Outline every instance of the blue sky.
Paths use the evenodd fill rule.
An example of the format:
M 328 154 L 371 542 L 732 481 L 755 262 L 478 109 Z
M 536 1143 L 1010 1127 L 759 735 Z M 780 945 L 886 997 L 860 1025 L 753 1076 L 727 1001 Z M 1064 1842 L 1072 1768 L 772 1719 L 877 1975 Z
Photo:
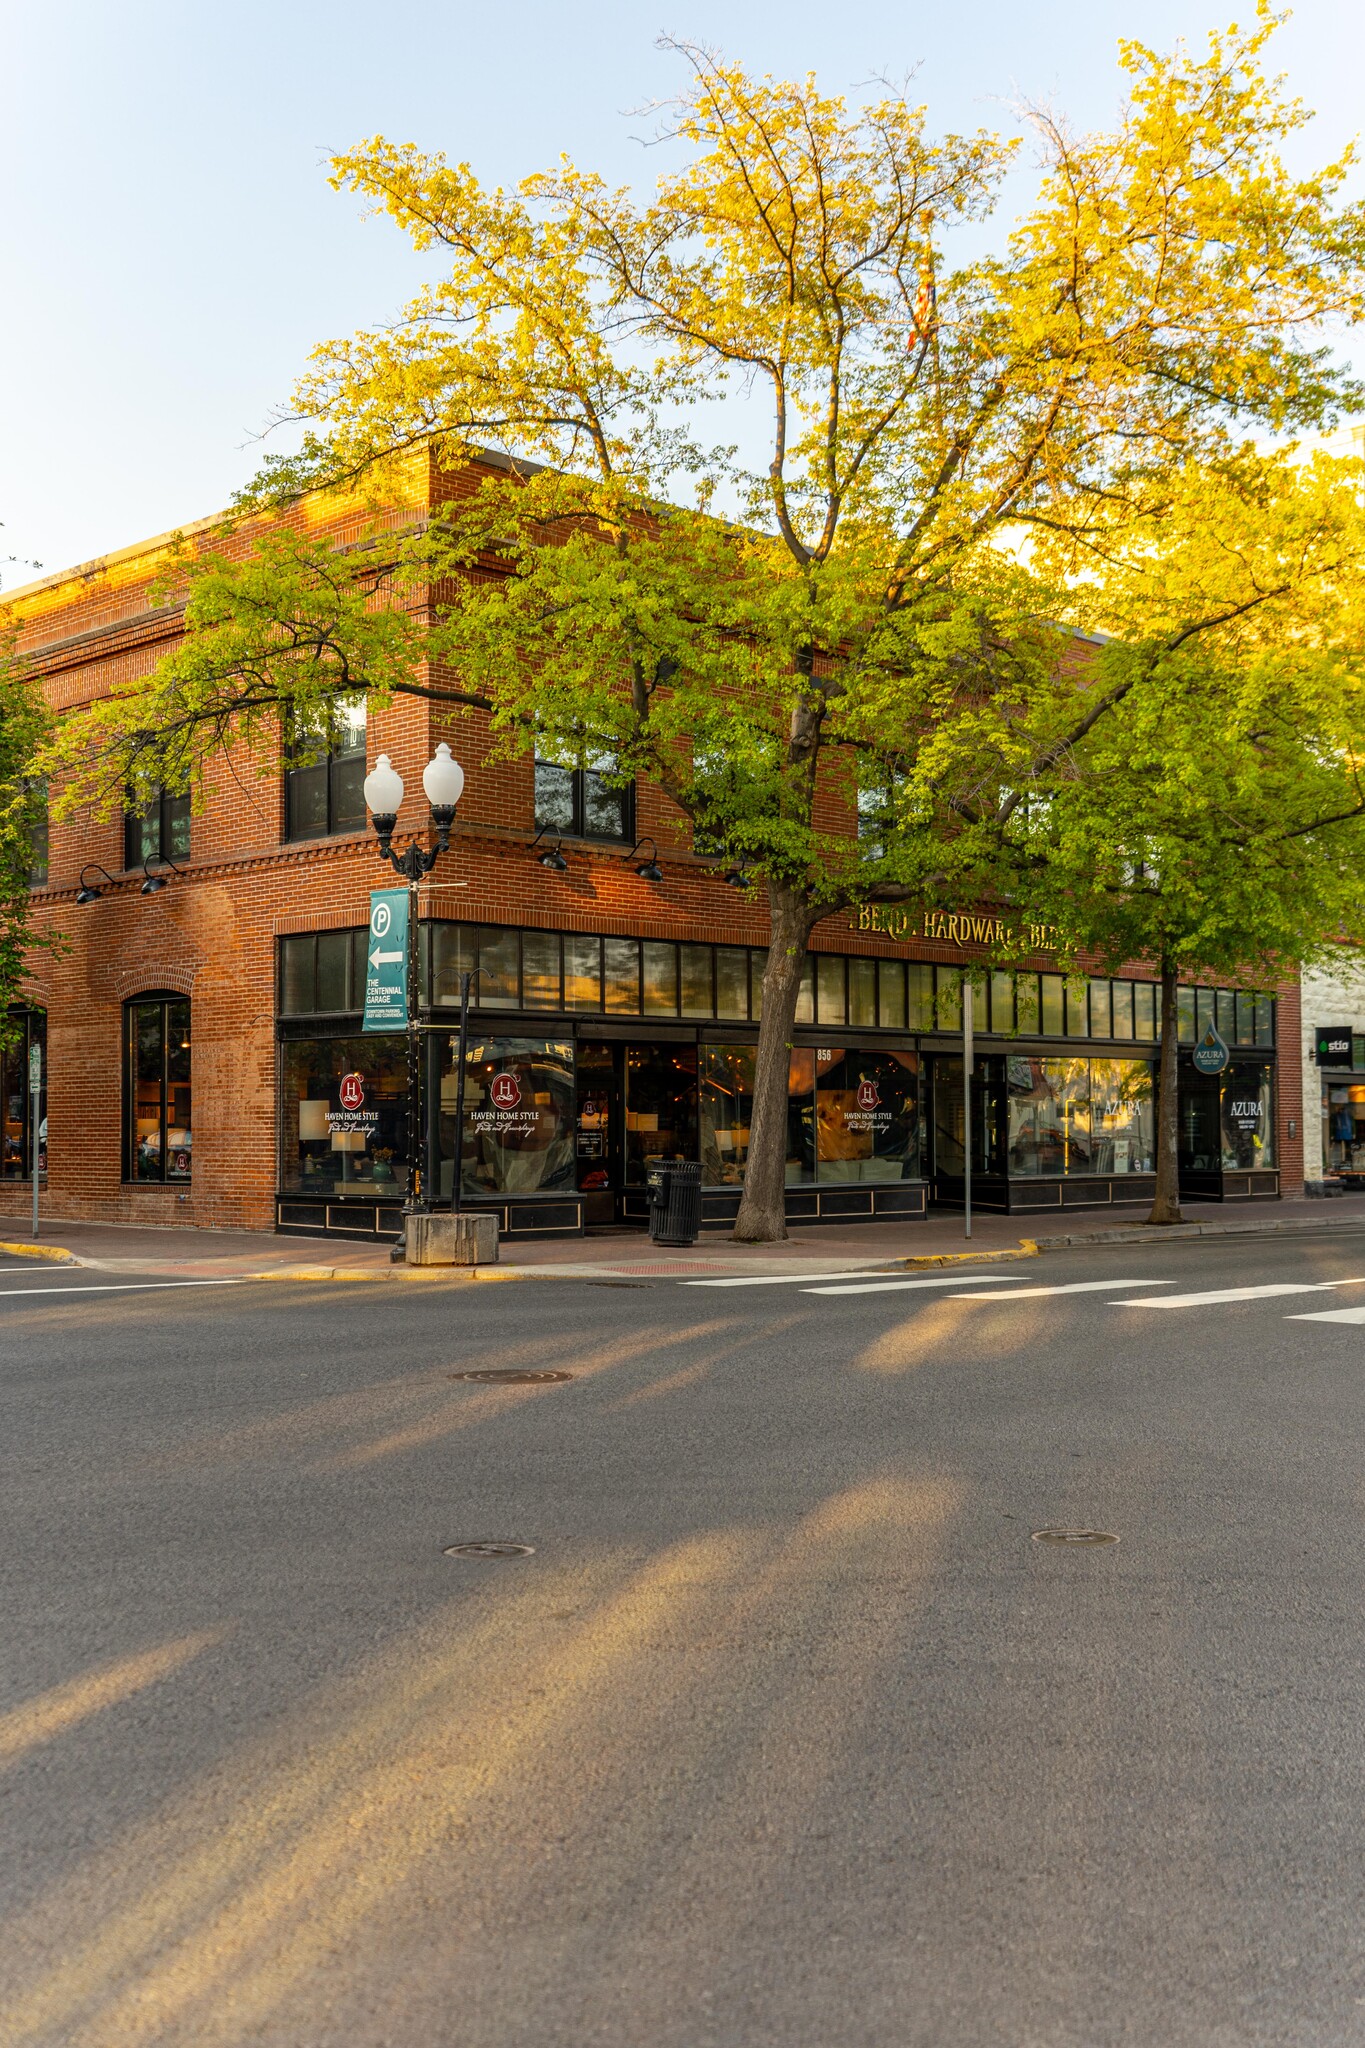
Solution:
M 869 76 L 918 70 L 913 89 L 937 127 L 1013 127 L 1016 100 L 1049 98 L 1081 127 L 1107 122 L 1120 100 L 1116 42 L 1126 34 L 1163 47 L 1252 11 L 1229 0 L 1005 4 L 895 6 L 887 0 L 634 0 L 634 4 L 376 5 L 343 0 L 234 0 L 232 7 L 97 0 L 6 0 L 0 11 L 4 113 L 0 131 L 3 316 L 0 333 L 0 588 L 89 558 L 221 508 L 261 459 L 257 435 L 317 340 L 385 319 L 416 286 L 416 263 L 396 231 L 326 185 L 326 154 L 376 132 L 469 160 L 486 180 L 509 182 L 567 152 L 612 178 L 648 186 L 659 160 L 640 144 L 651 124 L 629 112 L 681 83 L 679 60 L 654 48 L 660 30 L 708 42 L 750 67 L 789 76 L 812 68 L 827 89 L 854 89 Z M 1357 132 L 1365 14 L 1341 0 L 1305 0 L 1276 41 L 1276 65 L 1318 115 L 1301 160 L 1324 160 Z

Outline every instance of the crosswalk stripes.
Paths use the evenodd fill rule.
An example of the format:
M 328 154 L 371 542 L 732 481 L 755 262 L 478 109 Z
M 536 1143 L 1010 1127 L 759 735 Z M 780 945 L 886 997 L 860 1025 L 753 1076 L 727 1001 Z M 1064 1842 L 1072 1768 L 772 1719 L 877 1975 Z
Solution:
M 1173 1285 L 1171 1281 L 1135 1280 L 1121 1278 L 1113 1280 L 1080 1282 L 1012 1289 L 1008 1295 L 1000 1296 L 964 1292 L 953 1295 L 953 1299 L 980 1300 L 1008 1300 L 1031 1299 L 1040 1297 L 1103 1292 L 1132 1285 Z
M 1267 1283 L 1245 1287 L 1208 1290 L 1203 1292 L 1117 1301 L 1111 1305 L 1136 1307 L 1184 1308 L 1329 1290 L 1334 1287 L 1365 1283 L 1358 1276 L 1320 1283 Z
M 800 1291 L 823 1296 L 838 1296 L 876 1294 L 928 1289 L 951 1289 L 961 1287 L 963 1277 L 956 1275 L 951 1277 L 941 1277 L 887 1280 L 855 1283 L 845 1282 L 835 1285 L 807 1286 Z M 1014 1277 L 1009 1275 L 972 1277 L 977 1284 L 1007 1285 Z
M 885 1277 L 873 1269 L 867 1274 L 850 1273 L 846 1270 L 835 1273 L 790 1273 L 682 1280 L 679 1284 L 690 1287 L 729 1288 L 747 1288 L 769 1286 L 784 1286 L 799 1287 L 803 1282 Z

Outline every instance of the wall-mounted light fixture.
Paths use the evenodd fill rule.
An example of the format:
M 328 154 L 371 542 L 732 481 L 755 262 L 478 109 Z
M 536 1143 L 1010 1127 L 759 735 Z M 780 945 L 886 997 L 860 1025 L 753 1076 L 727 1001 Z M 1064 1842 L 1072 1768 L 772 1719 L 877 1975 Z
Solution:
M 560 835 L 556 835 L 553 846 L 548 847 L 537 856 L 538 863 L 550 870 L 558 872 L 566 871 L 569 864 L 561 849 L 562 841 Z M 550 827 L 543 825 L 530 843 L 533 850 Z
M 102 876 L 104 881 L 112 886 L 114 879 L 103 866 L 97 863 L 90 863 L 80 871 L 78 892 L 75 901 L 78 906 L 85 906 L 101 898 L 102 892 L 101 888 L 87 882 L 86 877 L 92 871 Z
M 751 877 L 742 861 L 728 869 L 723 878 L 726 884 L 741 889 L 747 889 L 750 885 Z
M 623 864 L 629 864 L 647 843 L 651 849 L 651 856 L 635 866 L 635 873 L 641 878 L 653 884 L 663 881 L 663 872 L 659 863 L 657 845 L 653 838 L 647 836 L 638 840 L 627 855 L 623 857 Z
M 145 857 L 143 862 L 144 880 L 140 887 L 139 893 L 144 896 L 156 893 L 165 887 L 168 876 L 152 874 L 153 864 L 169 869 L 172 876 L 184 873 L 184 868 L 168 856 L 160 854 L 152 854 Z

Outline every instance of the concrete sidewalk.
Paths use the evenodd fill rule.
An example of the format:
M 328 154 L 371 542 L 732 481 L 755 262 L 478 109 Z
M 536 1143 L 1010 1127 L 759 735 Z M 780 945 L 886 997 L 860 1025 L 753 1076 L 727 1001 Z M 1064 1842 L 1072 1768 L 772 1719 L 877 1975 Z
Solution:
M 1323 1200 L 1292 1198 L 1259 1206 L 1188 1202 L 1185 1225 L 1158 1231 L 1142 1225 L 1145 1208 L 1031 1216 L 978 1215 L 968 1243 L 960 1214 L 934 1211 L 926 1221 L 797 1227 L 784 1244 L 741 1246 L 718 1232 L 685 1249 L 655 1246 L 643 1232 L 612 1229 L 580 1239 L 504 1243 L 498 1266 L 478 1269 L 407 1268 L 390 1260 L 389 1245 L 255 1233 L 81 1222 L 47 1221 L 34 1242 L 25 1217 L 0 1215 L 0 1243 L 11 1256 L 72 1258 L 84 1267 L 190 1278 L 395 1279 L 426 1282 L 574 1276 L 602 1278 L 697 1273 L 845 1271 L 958 1258 L 1020 1256 L 1092 1243 L 1162 1243 L 1211 1236 L 1277 1237 L 1365 1229 L 1365 1196 Z

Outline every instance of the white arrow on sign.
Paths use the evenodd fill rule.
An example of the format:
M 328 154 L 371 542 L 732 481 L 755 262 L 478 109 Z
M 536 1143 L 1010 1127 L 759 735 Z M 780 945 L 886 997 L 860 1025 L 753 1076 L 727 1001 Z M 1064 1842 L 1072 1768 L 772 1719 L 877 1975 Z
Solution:
M 376 950 L 369 955 L 370 964 L 376 968 L 380 965 L 401 962 L 403 958 L 402 950 L 386 951 Z

